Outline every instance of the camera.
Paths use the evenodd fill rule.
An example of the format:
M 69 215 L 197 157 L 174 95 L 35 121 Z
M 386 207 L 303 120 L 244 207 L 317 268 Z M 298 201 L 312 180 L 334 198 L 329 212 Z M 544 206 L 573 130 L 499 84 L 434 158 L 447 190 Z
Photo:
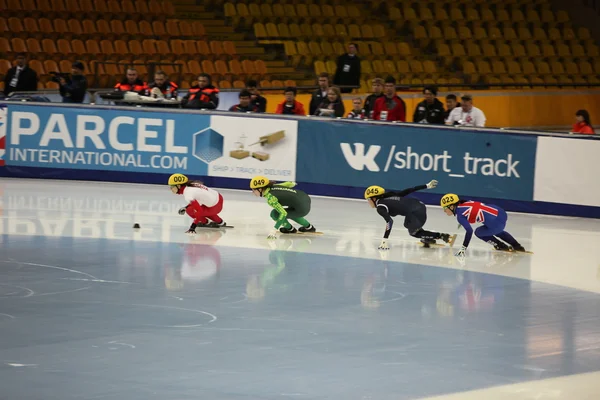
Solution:
M 48 73 L 51 75 L 51 81 L 53 82 L 60 83 L 60 78 L 64 78 L 67 82 L 70 81 L 70 73 L 52 72 Z

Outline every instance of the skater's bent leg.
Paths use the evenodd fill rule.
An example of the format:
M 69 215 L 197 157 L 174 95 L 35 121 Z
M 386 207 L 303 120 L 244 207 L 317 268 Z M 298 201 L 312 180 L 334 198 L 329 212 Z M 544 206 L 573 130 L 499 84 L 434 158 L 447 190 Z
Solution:
M 280 216 L 280 213 L 278 211 L 274 210 L 272 210 L 270 214 L 270 218 L 274 221 L 278 221 Z
M 203 224 L 207 224 L 209 222 L 208 221 L 204 213 L 204 211 L 201 205 L 196 201 L 193 201 L 186 209 L 186 213 L 193 219 L 193 223 L 197 225 Z
M 504 231 L 496 235 L 497 237 L 511 245 L 511 246 L 516 248 L 518 247 L 522 247 L 520 243 L 511 235 L 508 232 Z
M 416 231 L 409 231 L 409 234 L 414 237 L 422 239 L 441 239 L 441 233 L 437 232 L 429 231 L 422 229 L 420 229 Z
M 307 227 L 311 226 L 310 222 L 303 217 L 298 217 L 296 218 L 289 218 L 291 219 L 295 222 L 306 228 Z

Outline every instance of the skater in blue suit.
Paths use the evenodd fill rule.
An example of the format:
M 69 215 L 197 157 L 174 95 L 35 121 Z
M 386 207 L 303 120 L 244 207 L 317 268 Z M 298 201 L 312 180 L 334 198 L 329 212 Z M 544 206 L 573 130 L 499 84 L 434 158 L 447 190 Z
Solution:
M 466 233 L 462 248 L 455 255 L 458 257 L 464 257 L 465 253 L 473 234 L 472 224 L 477 223 L 483 223 L 475 231 L 475 235 L 480 239 L 494 246 L 495 250 L 525 252 L 524 247 L 511 235 L 505 231 L 507 220 L 507 215 L 505 211 L 499 207 L 494 205 L 487 205 L 481 202 L 460 200 L 456 194 L 446 194 L 441 199 L 440 204 L 448 216 L 456 216 L 457 220 L 465 229 Z

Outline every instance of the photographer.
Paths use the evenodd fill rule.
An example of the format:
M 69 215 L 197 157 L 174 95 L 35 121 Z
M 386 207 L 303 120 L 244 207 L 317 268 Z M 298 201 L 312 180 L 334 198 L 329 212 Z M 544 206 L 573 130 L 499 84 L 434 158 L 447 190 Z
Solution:
M 60 85 L 59 89 L 60 94 L 63 98 L 63 102 L 68 103 L 82 103 L 86 93 L 88 85 L 86 77 L 83 74 L 84 66 L 80 61 L 75 61 L 72 65 L 71 75 L 65 74 L 54 73 L 52 79 Z

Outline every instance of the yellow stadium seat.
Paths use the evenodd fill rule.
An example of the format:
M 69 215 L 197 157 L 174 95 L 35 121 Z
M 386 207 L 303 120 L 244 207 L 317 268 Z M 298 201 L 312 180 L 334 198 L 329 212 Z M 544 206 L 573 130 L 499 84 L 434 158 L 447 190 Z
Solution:
M 450 47 L 445 43 L 438 43 L 437 48 L 438 55 L 442 57 L 446 57 L 451 56 L 451 54 Z
M 261 23 L 255 23 L 254 26 L 254 33 L 256 37 L 260 39 L 268 37 L 267 32 L 264 25 Z
M 543 56 L 548 58 L 552 57 L 556 57 L 556 53 L 554 48 L 555 47 L 549 44 L 544 44 L 546 45 L 542 45 L 542 52 Z
M 449 17 L 445 9 L 440 5 L 436 5 L 435 8 L 435 20 L 440 21 L 445 21 L 449 20 Z
M 327 71 L 330 75 L 334 75 L 336 70 L 337 66 L 335 62 L 331 60 L 328 60 L 326 63 Z
M 543 61 L 538 61 L 536 64 L 537 73 L 540 75 L 549 75 L 551 74 L 551 70 L 550 67 L 547 62 Z
M 385 55 L 383 46 L 382 45 L 380 42 L 371 42 L 370 44 L 371 50 L 373 55 L 378 56 L 383 56 Z
M 393 61 L 389 60 L 385 60 L 384 62 L 383 60 L 383 64 L 385 72 L 390 73 L 396 73 L 397 71 L 396 66 Z
M 497 40 L 502 39 L 503 39 L 503 34 L 499 28 L 495 26 L 488 28 L 488 35 L 489 39 Z M 513 29 L 513 33 L 514 35 L 514 31 Z M 516 38 L 516 33 L 515 36 Z
M 361 32 L 359 26 L 355 24 L 352 24 L 348 26 L 348 33 L 351 38 L 361 38 L 362 33 Z
M 372 39 L 374 38 L 374 34 L 371 26 L 369 25 L 363 25 L 361 30 L 362 32 L 362 33 L 361 37 L 364 38 Z
M 552 11 L 548 9 L 543 9 L 541 15 L 541 21 L 544 23 L 549 23 L 554 22 L 554 15 Z
M 484 43 L 482 46 L 483 53 L 485 57 L 495 57 L 497 56 L 496 49 L 491 43 Z
M 528 42 L 526 48 L 527 46 L 527 53 L 529 57 L 541 57 L 541 53 L 539 47 L 533 42 Z
M 475 7 L 468 7 L 466 10 L 466 20 L 469 21 L 478 21 L 481 19 L 479 13 Z
M 526 57 L 527 53 L 526 55 L 525 47 L 522 44 L 518 43 L 513 43 L 512 46 L 512 51 L 514 56 L 517 57 Z
M 571 52 L 573 57 L 585 57 L 586 55 L 586 53 L 582 45 L 576 44 L 571 47 Z
M 467 26 L 459 26 L 458 29 L 458 35 L 459 39 L 464 40 L 468 40 L 472 38 L 472 34 L 470 30 Z
M 577 38 L 573 29 L 569 27 L 567 27 L 563 29 L 562 36 L 565 40 L 573 40 Z
M 481 49 L 479 45 L 476 43 L 471 41 L 467 43 L 467 53 L 469 57 L 478 57 L 482 55 Z
M 557 55 L 560 57 L 571 57 L 571 51 L 570 47 L 563 43 L 559 44 L 558 43 L 556 47 L 557 53 Z
M 528 9 L 526 13 L 527 21 L 531 23 L 534 22 L 540 22 L 540 18 L 536 10 L 534 9 Z
M 499 22 L 510 21 L 511 19 L 510 15 L 508 14 L 507 10 L 503 9 L 498 9 L 496 13 L 496 17 L 495 20 Z
M 423 73 L 424 71 L 422 63 L 418 60 L 411 60 L 409 63 L 411 72 L 418 74 Z
M 331 55 L 335 54 L 333 47 L 331 43 L 327 41 L 323 41 L 322 43 L 321 41 L 321 50 L 323 54 L 327 55 Z
M 483 40 L 488 38 L 486 30 L 482 27 L 479 26 L 474 28 L 473 36 L 475 40 Z
M 555 75 L 561 75 L 565 73 L 565 70 L 563 64 L 555 61 L 551 63 L 551 73 Z
M 335 15 L 339 18 L 343 19 L 347 19 L 348 18 L 348 14 L 346 9 L 344 6 L 340 5 L 336 5 L 335 8 Z
M 498 45 L 497 49 L 497 53 L 499 57 L 508 57 L 512 56 L 511 47 L 504 43 L 502 43 Z
M 529 79 L 530 83 L 534 85 L 542 85 L 545 83 L 543 79 L 542 79 L 538 76 L 530 76 Z
M 373 69 L 371 64 L 370 61 L 366 60 L 361 60 L 360 65 L 361 63 L 361 73 L 367 73 L 365 74 L 373 73 Z
M 348 35 L 348 33 L 345 25 L 340 24 L 336 24 L 335 27 L 336 35 L 340 37 L 347 37 Z
M 312 26 L 307 23 L 302 23 L 304 24 L 300 24 L 300 29 L 302 33 L 302 36 L 308 38 L 313 38 L 314 36 L 312 30 Z
M 446 40 L 453 40 L 458 39 L 458 36 L 453 26 L 445 26 L 443 30 L 444 32 L 444 36 Z
M 280 37 L 279 33 L 275 24 L 273 23 L 267 23 L 265 26 L 266 30 L 266 34 L 267 36 L 272 38 L 276 38 Z
M 395 7 L 390 7 L 388 15 L 388 18 L 393 21 L 403 20 L 402 14 L 399 8 Z
M 273 10 L 270 4 L 266 3 L 260 5 L 260 15 L 266 19 L 267 20 L 272 20 L 273 16 L 274 18 Z
M 598 57 L 599 55 L 599 53 L 598 46 L 592 43 L 587 43 L 585 48 L 586 50 L 587 55 L 590 57 Z
M 425 4 L 427 5 L 422 5 L 419 9 L 419 20 L 424 21 L 433 20 L 434 18 L 432 13 L 430 9 L 428 8 L 429 4 Z
M 279 23 L 277 26 L 277 30 L 282 38 L 289 38 L 293 37 L 290 32 L 287 24 L 283 23 Z
M 413 28 L 413 38 L 416 40 L 427 39 L 428 37 L 427 32 L 424 26 L 420 25 L 415 25 Z
M 441 29 L 437 26 L 430 26 L 428 30 L 429 30 L 429 39 L 434 40 L 444 39 Z
M 465 19 L 461 10 L 461 9 L 456 6 L 452 5 L 451 4 L 450 13 L 450 19 L 454 21 L 462 21 Z
M 315 4 L 309 4 L 308 8 L 309 14 L 312 18 L 321 18 L 322 16 L 321 9 L 319 5 Z
M 411 80 L 411 84 L 414 85 L 423 85 L 423 81 L 419 78 L 414 78 L 412 79 Z
M 405 74 L 410 72 L 410 67 L 407 61 L 403 60 L 399 60 L 401 61 L 397 61 L 396 65 L 397 67 L 397 72 L 401 74 Z
M 526 27 L 520 27 L 519 29 L 518 27 L 518 39 L 521 40 L 522 41 L 531 40 L 532 38 L 530 30 Z M 513 40 L 517 39 L 516 37 L 507 37 L 506 32 L 505 30 L 505 38 L 508 40 Z M 511 30 L 513 29 L 511 28 L 507 28 Z
M 495 19 L 495 17 L 492 11 L 488 8 L 482 8 L 481 11 L 481 21 L 494 21 Z
M 400 56 L 410 56 L 412 55 L 412 51 L 408 43 L 404 42 L 398 42 L 397 45 L 398 51 Z
M 335 15 L 333 7 L 331 5 L 325 4 L 326 5 L 321 5 L 321 10 L 322 16 L 327 18 L 331 18 L 335 17 Z
M 523 72 L 520 64 L 512 60 L 508 60 L 506 64 L 508 74 L 512 75 L 516 75 L 524 73 Z
M 570 61 L 565 61 L 564 64 L 565 72 L 570 75 L 578 75 L 580 72 L 578 66 L 574 62 Z
M 489 62 L 485 61 L 477 61 L 477 72 L 482 75 L 491 74 L 492 71 L 490 67 Z
M 312 23 L 312 33 L 313 35 L 321 38 L 325 36 L 325 34 L 321 24 L 314 23 L 313 25 Z
M 580 61 L 579 63 L 579 67 L 580 73 L 586 75 L 590 75 L 594 73 L 592 66 L 589 62 L 585 61 Z
M 309 42 L 308 47 L 312 55 L 321 55 L 322 53 L 319 43 L 314 41 L 310 41 L 312 42 Z
M 512 22 L 520 22 L 525 20 L 525 18 L 521 10 L 517 8 L 513 8 L 511 14 L 512 14 L 511 17 Z
M 561 31 L 556 28 L 552 28 L 548 29 L 548 39 L 552 41 L 558 41 L 562 39 L 562 36 L 560 32 Z
M 462 65 L 463 71 L 466 75 L 467 74 L 471 75 L 476 73 L 476 69 L 474 64 L 470 61 L 464 61 Z
M 556 12 L 556 21 L 559 23 L 564 23 L 569 21 L 570 19 L 568 13 L 565 11 L 561 10 Z
M 384 50 L 386 55 L 393 57 L 397 55 L 398 54 L 398 50 L 396 46 L 393 42 L 387 41 L 385 41 L 384 44 Z
M 334 53 L 337 54 L 342 54 L 346 52 L 347 51 L 345 46 L 342 43 L 336 42 L 333 43 Z
M 424 60 L 422 64 L 424 72 L 428 74 L 433 74 L 437 73 L 437 68 L 434 62 L 430 60 Z
M 385 27 L 381 24 L 376 24 L 372 26 L 373 30 L 373 33 L 375 38 L 384 38 L 386 35 L 385 31 Z
M 453 56 L 458 57 L 463 57 L 467 55 L 463 45 L 461 45 L 463 44 L 458 42 L 454 42 L 451 44 L 452 54 Z
M 290 34 L 292 38 L 300 38 L 303 36 L 301 31 L 299 25 L 295 23 L 291 23 L 288 27 L 289 27 Z
M 278 4 L 273 4 L 272 9 L 273 15 L 276 17 L 284 17 L 286 16 L 284 8 L 282 4 L 276 3 Z
M 325 64 L 323 61 L 315 61 L 314 63 L 315 73 L 318 75 L 327 71 Z
M 540 41 L 547 41 L 548 39 L 546 31 L 543 28 L 539 27 L 535 27 L 533 30 L 533 39 Z
M 492 72 L 495 74 L 501 75 L 502 74 L 506 74 L 506 68 L 503 62 L 498 60 L 492 62 Z
M 374 60 L 372 63 L 372 67 L 374 72 L 380 74 L 385 72 L 385 69 L 382 61 L 380 60 Z
M 330 24 L 325 24 L 321 26 L 325 37 L 330 38 L 335 37 L 336 35 L 335 28 Z
M 534 65 L 531 61 L 526 61 L 521 64 L 523 74 L 528 75 L 536 74 L 537 73 L 536 69 Z

